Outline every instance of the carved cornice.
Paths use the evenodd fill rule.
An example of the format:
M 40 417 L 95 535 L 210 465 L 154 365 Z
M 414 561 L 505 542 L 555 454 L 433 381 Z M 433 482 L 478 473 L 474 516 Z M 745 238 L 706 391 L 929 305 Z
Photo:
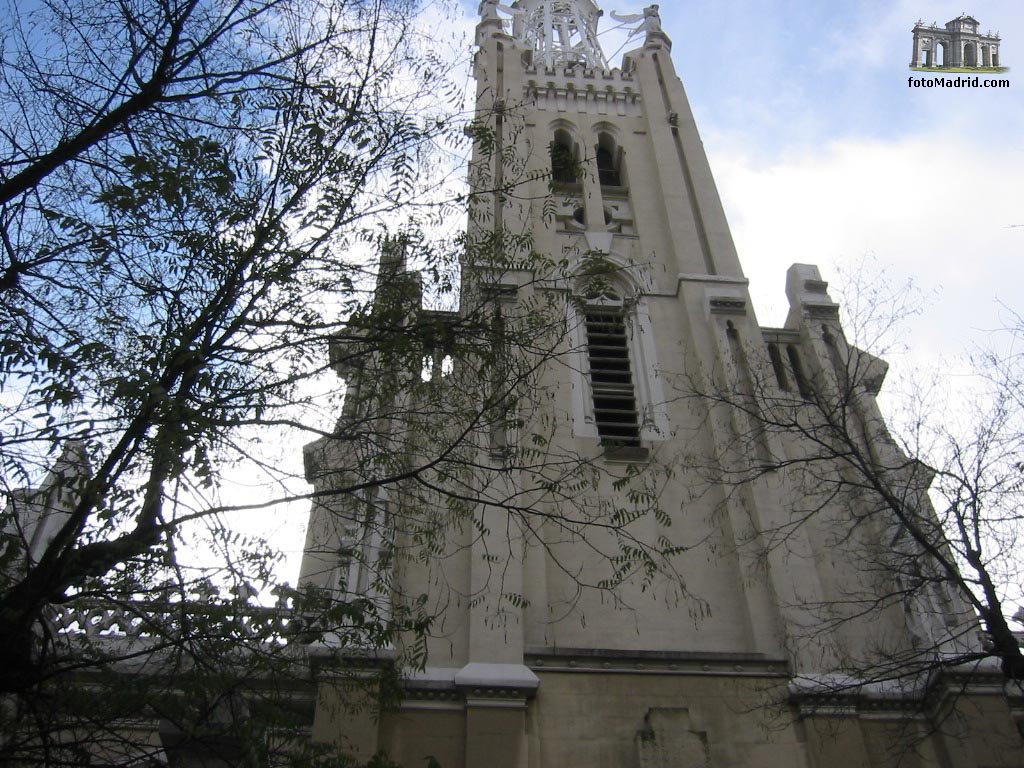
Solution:
M 591 81 L 576 80 L 572 81 L 540 81 L 531 79 L 527 83 L 524 96 L 537 110 L 544 111 L 590 113 L 628 117 L 642 115 L 642 96 L 630 85 L 623 85 L 618 80 L 607 80 L 603 83 Z
M 710 311 L 715 314 L 745 315 L 747 302 L 743 299 L 731 297 L 716 296 L 709 299 L 709 303 Z
M 908 716 L 927 717 L 946 711 L 961 697 L 1004 696 L 1012 707 L 1019 702 L 1007 689 L 1005 678 L 996 667 L 975 668 L 969 669 L 952 668 L 934 672 L 928 677 L 920 680 L 890 681 L 883 683 L 871 683 L 849 679 L 832 680 L 826 676 L 819 681 L 808 679 L 795 680 L 790 683 L 790 700 L 797 708 L 802 716 L 897 718 L 905 720 Z
M 783 659 L 769 657 L 759 654 L 668 652 L 645 652 L 580 649 L 534 649 L 526 649 L 525 664 L 537 673 L 558 672 L 617 674 L 789 678 L 788 663 Z
M 805 302 L 803 305 L 803 315 L 808 318 L 827 319 L 837 319 L 839 316 L 839 305 L 832 303 L 815 303 Z
M 489 663 L 471 663 L 461 668 L 427 668 L 421 671 L 411 673 L 403 682 L 404 698 L 402 706 L 407 709 L 462 709 L 466 707 L 524 708 L 527 701 L 535 696 L 540 680 L 524 665 Z

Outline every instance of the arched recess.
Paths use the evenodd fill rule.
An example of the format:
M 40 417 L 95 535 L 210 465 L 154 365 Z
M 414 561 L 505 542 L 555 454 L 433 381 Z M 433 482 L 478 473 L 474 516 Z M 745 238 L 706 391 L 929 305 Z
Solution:
M 624 160 L 622 150 L 613 136 L 608 131 L 601 131 L 598 135 L 598 141 L 596 147 L 596 160 L 599 180 L 601 187 L 625 187 Z
M 969 67 L 976 67 L 978 64 L 977 53 L 977 49 L 974 43 L 968 42 L 964 44 L 963 55 L 963 65 Z
M 553 128 L 552 140 L 549 146 L 552 182 L 559 184 L 576 184 L 580 182 L 580 169 L 579 146 L 569 128 L 563 125 Z
M 587 225 L 583 194 L 583 167 L 580 161 L 581 151 L 577 127 L 569 121 L 559 118 L 547 124 L 551 190 L 554 194 L 556 208 L 555 217 L 561 231 L 582 231 Z
M 594 125 L 593 129 L 596 140 L 594 147 L 595 158 L 600 186 L 618 188 L 627 186 L 627 178 L 624 153 L 619 127 L 607 122 L 599 122 Z
M 620 127 L 608 122 L 601 121 L 592 126 L 594 142 L 593 147 L 598 180 L 598 189 L 604 212 L 603 229 L 618 234 L 635 235 L 633 210 L 630 197 L 627 163 Z
M 574 433 L 577 437 L 598 439 L 610 457 L 619 449 L 639 449 L 650 442 L 664 439 L 668 432 L 667 417 L 647 302 L 624 260 L 614 255 L 605 255 L 586 260 L 577 271 L 568 307 L 572 361 L 571 365 Z
M 947 42 L 943 41 L 938 41 L 936 48 L 936 56 L 934 62 L 934 66 L 941 67 L 950 66 L 949 47 Z

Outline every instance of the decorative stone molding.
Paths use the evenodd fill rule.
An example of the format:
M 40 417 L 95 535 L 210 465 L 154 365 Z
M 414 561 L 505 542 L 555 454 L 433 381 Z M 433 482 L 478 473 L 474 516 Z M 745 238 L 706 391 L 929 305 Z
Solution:
M 787 661 L 758 655 L 742 654 L 686 652 L 646 652 L 580 649 L 551 649 L 527 648 L 525 656 L 525 663 L 536 672 L 571 672 L 586 673 L 699 676 L 750 677 L 788 679 L 790 675 Z
M 746 315 L 746 301 L 740 298 L 721 296 L 714 296 L 709 298 L 709 307 L 712 314 Z
M 893 680 L 882 682 L 869 682 L 850 677 L 830 675 L 806 675 L 789 682 L 790 700 L 802 716 L 856 717 L 905 721 L 909 718 L 926 717 L 946 711 L 955 699 L 965 696 L 1005 696 L 1005 679 L 994 659 L 936 670 L 929 676 L 911 680 Z
M 536 109 L 546 112 L 573 112 L 581 114 L 614 115 L 625 117 L 634 117 L 642 115 L 642 98 L 629 86 L 617 88 L 610 84 L 603 88 L 581 81 L 558 82 L 553 80 L 546 82 L 529 80 L 526 90 L 526 98 Z M 618 78 L 604 78 L 610 80 Z
M 431 667 L 410 673 L 404 683 L 403 709 L 462 709 L 466 707 L 503 708 L 524 709 L 528 700 L 534 698 L 541 680 L 525 665 L 490 663 L 471 663 L 461 668 L 439 668 Z
M 482 690 L 495 691 L 495 695 L 504 695 L 509 691 L 517 691 L 531 696 L 540 684 L 539 678 L 526 666 L 518 664 L 483 663 L 475 662 L 466 665 L 453 678 L 454 685 L 461 689 L 473 689 L 474 693 Z

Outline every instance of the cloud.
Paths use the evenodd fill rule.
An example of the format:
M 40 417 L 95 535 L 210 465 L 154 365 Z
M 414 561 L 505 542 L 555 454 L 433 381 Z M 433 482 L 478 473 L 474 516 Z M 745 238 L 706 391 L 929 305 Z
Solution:
M 753 157 L 735 137 L 708 136 L 709 154 L 762 325 L 782 324 L 787 308 L 783 290 L 785 269 L 793 262 L 819 263 L 827 279 L 836 280 L 837 265 L 854 264 L 866 254 L 874 254 L 893 279 L 913 278 L 924 290 L 937 290 L 937 300 L 909 330 L 908 344 L 923 356 L 934 356 L 984 341 L 985 332 L 1002 324 L 998 300 L 1017 310 L 1024 309 L 1024 231 L 1024 206 L 1020 204 L 1019 180 L 1024 177 L 1024 151 L 981 146 L 957 134 L 935 133 L 891 141 L 848 139 L 793 151 L 775 162 Z
M 985 140 L 1012 144 L 1024 130 L 1024 106 L 1015 88 L 1003 92 L 979 89 L 954 93 L 908 89 L 906 77 L 912 52 L 911 29 L 919 17 L 942 24 L 960 14 L 962 7 L 944 3 L 938 8 L 904 0 L 838 0 L 829 4 L 753 3 L 743 0 L 728 6 L 706 0 L 694 0 L 664 13 L 667 31 L 675 42 L 673 56 L 699 118 L 701 128 L 732 132 L 744 131 L 765 150 L 772 152 L 809 142 L 826 142 L 842 136 L 865 135 L 888 139 L 931 130 L 950 121 L 960 121 L 964 130 L 985 134 Z M 984 28 L 1003 30 L 1003 61 L 1011 67 L 1024 55 L 1024 6 L 1017 0 L 991 0 L 972 10 Z M 1015 68 L 1008 77 L 1019 87 Z

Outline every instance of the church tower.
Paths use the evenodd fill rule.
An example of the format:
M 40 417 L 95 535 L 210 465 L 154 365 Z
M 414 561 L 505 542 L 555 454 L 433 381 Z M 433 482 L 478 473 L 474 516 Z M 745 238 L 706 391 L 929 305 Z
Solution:
M 483 0 L 476 36 L 477 117 L 469 131 L 475 142 L 462 305 L 454 312 L 425 311 L 401 241 L 385 246 L 374 308 L 330 352 L 348 393 L 336 434 L 306 447 L 307 474 L 316 491 L 300 581 L 373 600 L 383 613 L 432 615 L 424 667 L 406 674 L 402 704 L 377 718 L 318 712 L 317 737 L 334 740 L 363 759 L 381 750 L 403 766 L 518 768 L 777 766 L 1020 766 L 1019 708 L 991 681 L 965 717 L 986 719 L 990 738 L 979 742 L 952 736 L 915 710 L 916 694 L 895 687 L 841 684 L 871 651 L 899 654 L 925 637 L 948 646 L 965 620 L 957 597 L 935 589 L 926 608 L 890 600 L 864 609 L 863 595 L 893 595 L 898 579 L 863 553 L 897 545 L 898 533 L 871 522 L 851 527 L 859 501 L 841 495 L 826 499 L 784 467 L 805 454 L 798 437 L 771 430 L 758 411 L 765 393 L 797 410 L 820 387 L 834 387 L 851 361 L 868 374 L 856 398 L 859 433 L 878 455 L 890 450 L 874 399 L 886 365 L 846 345 L 836 305 L 815 266 L 794 265 L 785 281 L 791 309 L 785 328 L 762 328 L 757 322 L 730 229 L 656 6 L 623 20 L 638 45 L 617 63 L 607 62 L 596 35 L 602 12 L 592 0 Z M 531 318 L 545 317 L 543 342 L 462 355 L 482 316 L 495 328 L 528 328 Z M 379 326 L 410 328 L 425 350 L 402 363 L 368 337 Z M 474 422 L 439 460 L 412 434 L 437 415 L 434 432 L 457 431 L 466 413 Z M 908 736 L 915 749 L 901 755 L 896 736 Z

